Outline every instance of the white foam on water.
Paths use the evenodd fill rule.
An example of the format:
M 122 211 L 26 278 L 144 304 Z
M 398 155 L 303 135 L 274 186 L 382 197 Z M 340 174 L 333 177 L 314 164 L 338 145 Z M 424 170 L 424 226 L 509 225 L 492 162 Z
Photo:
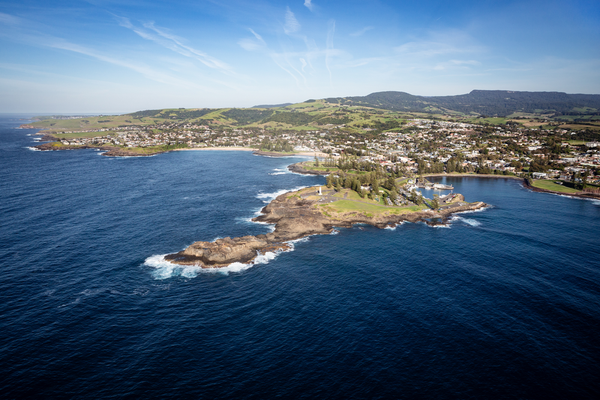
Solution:
M 256 265 L 267 264 L 274 259 L 280 254 L 284 252 L 290 252 L 295 250 L 295 244 L 308 241 L 310 237 L 305 237 L 299 239 L 288 241 L 289 249 L 284 249 L 273 252 L 267 252 L 263 254 L 257 253 L 258 255 L 252 262 L 246 263 L 235 262 L 225 267 L 203 268 L 198 265 L 180 265 L 171 263 L 165 259 L 166 254 L 160 255 L 154 255 L 148 258 L 144 261 L 144 265 L 155 269 L 152 273 L 153 277 L 157 280 L 163 280 L 178 276 L 186 278 L 194 278 L 203 273 L 219 273 L 225 275 L 229 275 L 229 273 L 239 273 L 251 268 Z
M 254 264 L 267 264 L 272 260 L 276 258 L 278 254 L 275 252 L 267 252 L 264 254 L 258 255 L 254 260 Z
M 427 225 L 433 228 L 448 228 L 448 230 L 451 226 L 448 224 L 438 224 L 434 225 Z
M 462 222 L 468 225 L 475 227 L 481 226 L 481 222 L 474 219 L 465 218 L 458 216 L 454 216 L 449 220 L 452 222 Z
M 397 226 L 398 225 L 388 225 L 383 229 L 391 230 L 394 231 L 392 230 L 396 230 Z
M 597 206 L 600 206 L 600 200 L 590 200 L 593 202 L 591 203 Z
M 493 206 L 489 205 L 488 206 L 473 210 L 460 211 L 458 212 L 452 213 L 455 215 L 463 214 L 476 213 L 483 212 L 490 208 L 493 208 Z
M 463 222 L 464 222 L 469 225 L 474 227 L 481 226 L 481 222 L 477 221 L 478 220 L 463 218 Z
M 299 243 L 303 243 L 308 242 L 310 237 L 308 236 L 304 237 L 299 239 L 291 240 L 286 243 L 290 244 L 294 249 L 294 244 Z
M 285 172 L 272 172 L 274 173 L 269 173 L 269 175 L 279 175 L 288 174 Z
M 290 189 L 283 189 L 276 192 L 268 193 L 257 193 L 256 198 L 263 200 L 264 203 L 268 204 L 278 196 L 288 192 L 292 192 L 309 187 L 307 186 L 301 186 L 296 188 Z
M 339 234 L 340 231 L 335 229 L 329 234 L 331 235 L 335 235 Z
M 32 151 L 43 151 L 35 147 L 24 147 Z

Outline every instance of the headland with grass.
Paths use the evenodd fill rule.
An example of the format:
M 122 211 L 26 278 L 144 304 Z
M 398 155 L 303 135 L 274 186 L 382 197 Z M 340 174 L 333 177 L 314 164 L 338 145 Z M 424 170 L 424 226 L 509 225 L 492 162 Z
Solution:
M 268 252 L 284 251 L 291 248 L 290 241 L 313 235 L 329 234 L 337 227 L 351 227 L 357 224 L 368 224 L 379 228 L 394 227 L 405 222 L 422 222 L 432 225 L 446 224 L 448 217 L 457 212 L 471 211 L 487 207 L 484 202 L 467 203 L 461 195 L 456 195 L 443 207 L 433 208 L 426 204 L 383 205 L 380 201 L 362 198 L 350 189 L 335 190 L 322 186 L 307 188 L 283 194 L 279 196 L 261 210 L 261 215 L 252 220 L 256 222 L 274 224 L 274 232 L 260 235 L 218 239 L 213 242 L 200 241 L 194 243 L 184 250 L 164 257 L 169 261 L 176 264 L 200 266 L 204 268 L 214 268 L 225 267 L 233 263 L 252 263 L 255 258 Z

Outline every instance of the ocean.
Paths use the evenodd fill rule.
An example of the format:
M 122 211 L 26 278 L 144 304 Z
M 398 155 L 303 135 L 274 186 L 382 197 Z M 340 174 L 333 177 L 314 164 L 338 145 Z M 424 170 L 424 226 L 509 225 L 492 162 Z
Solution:
M 301 159 L 259 157 L 247 152 L 209 151 L 180 151 L 150 157 L 108 158 L 93 150 L 49 152 L 32 151 L 35 130 L 16 128 L 27 121 L 4 115 L 0 122 L 0 398 L 100 398 L 389 399 L 416 398 L 473 399 L 489 398 L 552 399 L 600 397 L 600 202 L 528 191 L 515 179 L 439 178 L 471 201 L 483 201 L 491 205 L 483 211 L 456 215 L 444 228 L 408 223 L 387 230 L 362 225 L 294 242 L 294 250 L 264 258 L 253 266 L 234 266 L 220 271 L 177 267 L 161 262 L 161 256 L 181 250 L 195 241 L 269 232 L 273 227 L 249 221 L 280 192 L 326 182 L 323 177 L 292 174 L 285 167 Z

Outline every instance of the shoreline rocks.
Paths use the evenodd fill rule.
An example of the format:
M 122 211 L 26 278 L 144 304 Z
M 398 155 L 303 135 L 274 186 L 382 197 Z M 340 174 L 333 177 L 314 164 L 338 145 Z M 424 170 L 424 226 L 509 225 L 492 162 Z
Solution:
M 114 157 L 144 157 L 169 152 L 167 151 L 159 151 L 152 153 L 140 153 L 116 147 L 110 146 L 68 145 L 54 145 L 58 142 L 51 142 L 33 146 L 34 147 L 43 151 L 56 151 L 69 150 L 92 149 L 104 150 L 103 156 Z
M 566 193 L 544 189 L 539 188 L 535 187 L 530 184 L 528 179 L 523 179 L 523 186 L 526 188 L 536 192 L 547 193 L 566 196 L 587 199 L 600 199 L 600 195 L 598 194 L 582 192 L 580 193 Z
M 183 251 L 165 256 L 165 259 L 175 264 L 199 266 L 203 268 L 220 268 L 237 262 L 244 263 L 250 263 L 258 256 L 267 252 L 282 251 L 290 249 L 289 241 L 320 234 L 330 234 L 336 226 L 348 228 L 358 224 L 367 224 L 380 228 L 394 226 L 403 222 L 424 222 L 430 225 L 436 225 L 445 224 L 453 213 L 476 210 L 488 206 L 482 202 L 463 205 L 440 211 L 427 210 L 420 212 L 401 214 L 380 214 L 372 217 L 356 212 L 341 213 L 334 216 L 327 216 L 316 207 L 318 201 L 305 199 L 300 196 L 295 192 L 289 192 L 279 196 L 261 210 L 261 214 L 252 221 L 274 224 L 275 228 L 273 232 L 263 235 L 218 239 L 213 242 L 197 241 Z M 439 219 L 441 222 L 434 222 L 433 219 Z
M 330 174 L 330 172 L 326 171 L 320 171 L 308 170 L 304 168 L 304 163 L 306 162 L 301 162 L 293 164 L 292 164 L 288 166 L 288 170 L 292 172 L 308 175 L 321 175 L 325 176 Z

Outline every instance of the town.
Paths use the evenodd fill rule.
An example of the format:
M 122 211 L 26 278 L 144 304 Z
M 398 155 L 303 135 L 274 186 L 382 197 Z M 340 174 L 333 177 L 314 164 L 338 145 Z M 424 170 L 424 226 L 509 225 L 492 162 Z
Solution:
M 398 167 L 414 174 L 449 173 L 453 172 L 529 176 L 535 179 L 554 179 L 600 185 L 600 143 L 595 140 L 585 141 L 587 131 L 575 131 L 557 128 L 551 129 L 529 128 L 516 123 L 510 123 L 495 126 L 427 119 L 412 119 L 405 122 L 399 130 L 376 133 L 370 128 L 364 128 L 363 133 L 347 132 L 342 125 L 335 126 L 331 125 L 319 130 L 277 130 L 253 127 L 217 127 L 186 122 L 181 123 L 171 122 L 149 125 L 132 125 L 91 130 L 61 131 L 57 137 L 81 134 L 87 137 L 59 138 L 60 144 L 67 146 L 96 146 L 109 145 L 130 148 L 147 148 L 159 146 L 202 148 L 244 147 L 278 152 L 287 151 L 325 153 L 333 157 L 352 155 L 359 157 L 361 161 L 376 163 L 388 169 Z

